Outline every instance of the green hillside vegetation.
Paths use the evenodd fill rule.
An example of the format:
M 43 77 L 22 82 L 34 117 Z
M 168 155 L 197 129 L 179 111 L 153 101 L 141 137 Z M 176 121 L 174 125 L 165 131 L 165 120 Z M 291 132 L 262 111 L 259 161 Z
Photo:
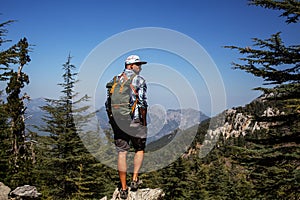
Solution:
M 266 130 L 262 127 L 253 131 L 248 129 L 237 137 L 230 137 L 220 134 L 206 156 L 200 156 L 203 151 L 204 141 L 210 138 L 208 134 L 209 129 L 216 129 L 226 122 L 233 123 L 232 119 L 225 115 L 225 111 L 216 117 L 206 120 L 196 127 L 197 133 L 191 145 L 185 142 L 185 136 L 190 135 L 195 127 L 184 131 L 179 130 L 149 145 L 146 151 L 155 151 L 173 142 L 175 137 L 179 139 L 175 146 L 187 149 L 177 160 L 168 166 L 156 171 L 140 174 L 144 187 L 164 189 L 166 199 L 203 199 L 208 200 L 243 199 L 281 199 L 296 200 L 300 199 L 300 146 L 299 142 L 300 122 L 300 74 L 300 45 L 285 46 L 281 38 L 281 33 L 276 33 L 265 39 L 253 38 L 253 45 L 246 47 L 228 46 L 224 47 L 239 52 L 242 56 L 239 63 L 233 63 L 233 68 L 244 71 L 264 80 L 264 85 L 254 89 L 263 91 L 263 96 L 244 106 L 233 109 L 238 113 L 251 117 L 251 123 L 260 122 L 267 125 Z M 9 25 L 15 21 L 7 21 L 0 24 L 0 80 L 8 84 L 5 90 L 0 92 L 0 181 L 11 188 L 24 185 L 34 185 L 42 195 L 39 199 L 71 199 L 75 200 L 86 199 L 100 199 L 104 196 L 110 197 L 118 184 L 118 172 L 100 163 L 89 153 L 79 137 L 79 127 L 75 127 L 75 116 L 83 124 L 90 116 L 84 114 L 87 107 L 74 109 L 73 105 L 77 103 L 72 101 L 73 97 L 77 95 L 73 88 L 76 83 L 76 68 L 72 63 L 72 58 L 70 54 L 62 67 L 64 71 L 62 75 L 61 94 L 60 99 L 46 99 L 47 104 L 41 108 L 48 114 L 43 117 L 46 126 L 37 128 L 50 134 L 46 136 L 40 136 L 30 130 L 24 125 L 26 108 L 24 101 L 28 101 L 28 95 L 23 93 L 23 89 L 28 84 L 30 75 L 23 73 L 23 67 L 30 67 L 30 56 L 31 46 L 25 38 L 5 49 L 3 44 L 10 44 L 10 40 L 6 39 Z M 287 24 L 298 22 L 300 11 L 300 2 L 295 0 L 276 1 L 272 0 L 250 0 L 251 5 L 280 11 Z M 88 101 L 90 97 L 82 96 L 79 101 Z M 268 109 L 273 112 L 272 116 L 267 114 Z

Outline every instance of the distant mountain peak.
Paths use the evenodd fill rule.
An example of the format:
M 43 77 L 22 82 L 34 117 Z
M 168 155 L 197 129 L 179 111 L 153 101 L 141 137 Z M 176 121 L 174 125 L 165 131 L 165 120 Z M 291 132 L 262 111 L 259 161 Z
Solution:
M 154 137 L 149 140 L 160 138 L 173 132 L 177 129 L 185 130 L 190 127 L 198 124 L 202 121 L 210 118 L 204 114 L 200 111 L 191 108 L 177 109 L 169 109 L 165 110 L 159 106 L 155 106 L 148 110 L 148 123 L 149 137 Z M 44 98 L 36 98 L 29 101 L 27 105 L 27 115 L 31 117 L 25 122 L 29 125 L 34 125 L 39 126 L 44 125 L 44 121 L 43 123 L 42 118 L 46 113 L 39 108 L 47 104 Z M 108 130 L 112 127 L 109 125 L 105 107 L 103 106 L 98 109 L 96 113 L 101 129 Z

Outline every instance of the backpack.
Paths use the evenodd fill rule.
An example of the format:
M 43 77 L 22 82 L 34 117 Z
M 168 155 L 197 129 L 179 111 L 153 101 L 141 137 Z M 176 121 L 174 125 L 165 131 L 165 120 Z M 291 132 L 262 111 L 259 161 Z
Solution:
M 126 117 L 130 116 L 134 113 L 136 105 L 138 101 L 137 97 L 136 100 L 131 107 L 130 104 L 131 90 L 136 95 L 138 94 L 137 93 L 133 85 L 132 86 L 132 82 L 133 78 L 137 75 L 134 75 L 129 78 L 127 77 L 125 73 L 124 72 L 121 76 L 123 77 L 123 82 L 120 81 L 120 79 L 117 79 L 117 76 L 114 77 L 112 82 L 107 83 L 106 87 L 108 91 L 108 97 L 106 103 L 106 109 L 110 120 L 115 116 L 122 117 L 122 116 Z

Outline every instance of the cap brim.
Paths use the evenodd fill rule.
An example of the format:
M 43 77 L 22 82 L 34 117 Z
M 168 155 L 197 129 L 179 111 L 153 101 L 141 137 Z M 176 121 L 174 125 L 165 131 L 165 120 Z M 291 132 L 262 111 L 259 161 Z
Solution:
M 131 62 L 133 63 L 129 62 L 127 62 L 129 63 L 125 62 L 126 65 L 135 64 L 147 64 L 147 62 L 145 61 L 140 61 L 136 62 Z

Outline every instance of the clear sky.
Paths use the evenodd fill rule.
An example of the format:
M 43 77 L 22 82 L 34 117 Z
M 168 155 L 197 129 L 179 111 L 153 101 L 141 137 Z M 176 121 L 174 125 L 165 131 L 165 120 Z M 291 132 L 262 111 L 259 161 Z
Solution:
M 18 21 L 8 27 L 7 39 L 11 39 L 15 43 L 23 37 L 27 38 L 30 44 L 34 45 L 30 54 L 32 60 L 24 70 L 30 76 L 30 83 L 25 89 L 32 98 L 44 97 L 51 98 L 57 98 L 60 94 L 61 87 L 56 85 L 62 82 L 62 65 L 66 62 L 69 52 L 72 57 L 72 62 L 79 70 L 89 58 L 92 52 L 96 50 L 105 41 L 119 34 L 130 30 L 141 29 L 149 27 L 173 31 L 185 35 L 188 39 L 198 43 L 212 60 L 219 72 L 226 96 L 225 107 L 229 108 L 247 104 L 261 93 L 251 89 L 262 85 L 262 80 L 242 71 L 232 69 L 231 62 L 236 61 L 240 56 L 237 52 L 221 47 L 225 45 L 252 46 L 251 38 L 259 38 L 264 39 L 281 30 L 283 39 L 286 44 L 299 44 L 299 25 L 288 25 L 284 22 L 284 18 L 279 18 L 280 12 L 247 5 L 247 0 L 151 0 L 146 1 L 128 0 L 24 0 L 0 0 L 1 4 L 0 11 L 1 22 L 12 19 Z M 184 98 L 172 90 L 165 89 L 159 84 L 159 80 L 169 76 L 169 72 L 173 73 L 173 87 L 182 87 L 181 91 L 186 91 L 186 85 L 181 86 L 181 81 L 185 80 L 191 85 L 191 89 L 196 91 L 195 95 L 200 104 L 199 108 L 210 116 L 209 104 L 212 98 L 218 98 L 210 94 L 209 83 L 205 78 L 214 79 L 214 73 L 209 77 L 196 76 L 189 60 L 160 49 L 152 49 L 146 48 L 127 52 L 117 56 L 111 61 L 111 65 L 99 79 L 99 83 L 95 83 L 97 88 L 96 96 L 100 105 L 104 102 L 105 92 L 104 83 L 110 79 L 114 73 L 120 72 L 123 68 L 123 60 L 131 53 L 136 53 L 149 63 L 149 68 L 144 67 L 145 78 L 154 81 L 153 77 L 158 78 L 149 87 L 149 96 L 151 104 L 160 104 L 174 108 L 177 104 L 168 103 L 170 99 Z M 164 46 L 164 40 L 158 36 L 157 40 Z M 180 41 L 174 43 L 179 49 L 181 46 Z M 109 50 L 113 52 L 119 46 L 114 46 Z M 221 108 L 217 108 L 212 114 L 223 110 Z M 163 93 L 170 92 L 169 96 L 164 97 Z M 131 41 L 126 42 L 135 43 L 134 38 L 130 37 Z M 107 55 L 98 55 L 99 60 Z

